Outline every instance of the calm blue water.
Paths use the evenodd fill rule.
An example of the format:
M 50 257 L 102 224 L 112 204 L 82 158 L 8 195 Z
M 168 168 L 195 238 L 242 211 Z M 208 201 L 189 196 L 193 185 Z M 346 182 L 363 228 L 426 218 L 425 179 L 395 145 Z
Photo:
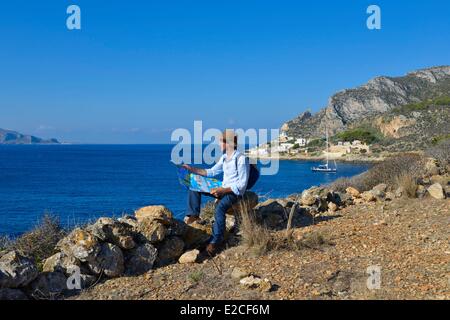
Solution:
M 63 225 L 70 226 L 102 216 L 119 216 L 125 213 L 131 213 L 137 208 L 148 205 L 163 204 L 170 208 L 178 217 L 182 217 L 185 204 L 185 190 L 178 184 L 175 168 L 169 163 L 171 145 L 72 145 L 32 146 L 0 146 L 0 234 L 16 235 L 29 230 L 46 211 L 60 216 Z M 259 194 L 268 194 L 272 197 L 281 197 L 300 191 L 311 186 L 329 182 L 341 176 L 351 176 L 365 171 L 369 166 L 362 164 L 339 164 L 339 174 L 323 174 L 310 172 L 310 167 L 317 164 L 316 162 L 282 161 L 277 176 L 262 176 L 254 188 Z

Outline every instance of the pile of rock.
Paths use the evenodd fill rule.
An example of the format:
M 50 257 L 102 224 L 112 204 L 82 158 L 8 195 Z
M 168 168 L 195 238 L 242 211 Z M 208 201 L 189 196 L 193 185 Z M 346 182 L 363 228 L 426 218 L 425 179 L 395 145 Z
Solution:
M 76 228 L 57 244 L 55 254 L 44 261 L 43 267 L 40 273 L 34 262 L 15 251 L 10 252 L 2 256 L 0 260 L 0 299 L 37 298 L 52 299 L 71 294 L 78 290 L 90 287 L 103 277 L 110 278 L 126 275 L 128 276 L 146 273 L 154 267 L 176 262 L 185 251 L 208 240 L 211 234 L 211 227 L 198 224 L 188 226 L 184 222 L 174 219 L 172 212 L 164 206 L 148 206 L 135 211 L 135 216 L 127 216 L 119 219 L 105 218 L 99 218 L 95 223 L 82 228 Z
M 347 195 L 339 193 L 331 190 L 325 187 L 318 187 L 314 186 L 304 191 L 299 195 L 294 195 L 284 199 L 269 199 L 257 205 L 255 208 L 256 215 L 260 221 L 264 223 L 268 228 L 276 230 L 286 228 L 291 211 L 294 210 L 294 225 L 296 219 L 305 215 L 314 217 L 326 212 L 333 213 L 349 204 L 352 198 Z

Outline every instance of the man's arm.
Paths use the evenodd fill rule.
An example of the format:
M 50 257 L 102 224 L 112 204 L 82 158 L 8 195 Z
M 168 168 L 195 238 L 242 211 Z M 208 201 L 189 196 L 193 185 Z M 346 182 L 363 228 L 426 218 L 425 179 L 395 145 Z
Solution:
M 182 167 L 191 172 L 198 175 L 203 176 L 207 176 L 207 171 L 205 169 L 193 167 L 186 164 L 185 163 Z
M 223 172 L 223 157 L 210 169 L 205 169 L 193 167 L 189 165 L 185 164 L 181 166 L 194 174 L 196 174 L 207 177 L 211 177 L 216 176 Z

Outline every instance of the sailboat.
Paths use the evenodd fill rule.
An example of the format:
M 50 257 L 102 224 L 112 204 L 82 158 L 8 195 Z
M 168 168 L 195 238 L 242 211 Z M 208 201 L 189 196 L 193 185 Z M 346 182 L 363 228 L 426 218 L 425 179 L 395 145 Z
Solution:
M 326 127 L 326 163 L 318 166 L 317 167 L 313 167 L 310 169 L 314 172 L 320 172 L 333 173 L 337 172 L 337 168 L 335 160 L 334 161 L 334 168 L 329 166 L 329 142 L 328 131 Z

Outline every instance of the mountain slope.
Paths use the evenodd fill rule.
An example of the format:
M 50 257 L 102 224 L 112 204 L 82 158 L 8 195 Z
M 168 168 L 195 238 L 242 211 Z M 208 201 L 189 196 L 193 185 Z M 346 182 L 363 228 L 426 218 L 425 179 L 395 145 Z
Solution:
M 54 139 L 48 139 L 48 140 L 29 135 L 25 135 L 15 131 L 0 129 L 0 144 L 59 144 L 58 140 Z
M 328 106 L 312 116 L 309 111 L 284 124 L 281 129 L 290 136 L 312 138 L 324 136 L 325 128 L 327 126 L 331 136 L 344 130 L 350 125 L 368 117 L 385 113 L 398 107 L 442 96 L 450 96 L 450 66 L 441 66 L 412 72 L 402 77 L 378 77 L 359 87 L 338 92 L 329 99 Z

